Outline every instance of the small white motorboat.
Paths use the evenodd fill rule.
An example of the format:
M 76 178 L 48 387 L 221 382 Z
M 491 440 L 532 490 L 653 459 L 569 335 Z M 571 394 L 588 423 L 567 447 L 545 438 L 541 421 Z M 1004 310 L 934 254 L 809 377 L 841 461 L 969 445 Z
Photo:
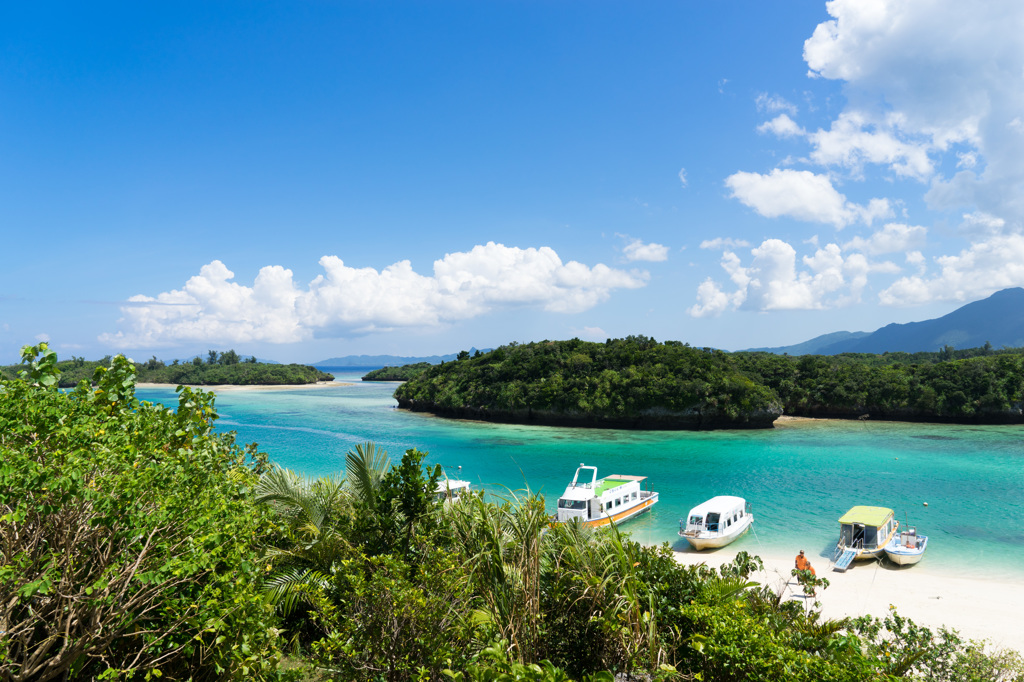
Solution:
M 468 481 L 449 478 L 446 471 L 442 477 L 437 482 L 435 491 L 435 497 L 438 502 L 449 504 L 457 502 L 463 494 L 468 493 L 472 484 Z M 458 469 L 460 473 L 462 468 L 460 465 Z
M 679 535 L 685 538 L 695 550 L 723 547 L 736 540 L 748 530 L 754 521 L 749 505 L 744 498 L 732 496 L 716 496 L 691 509 L 686 519 L 681 519 Z
M 580 463 L 572 481 L 559 499 L 555 522 L 567 522 L 578 518 L 584 525 L 594 527 L 623 522 L 649 509 L 658 502 L 659 493 L 641 489 L 640 483 L 647 478 L 642 476 L 612 475 L 598 480 L 596 467 Z M 581 471 L 584 475 L 581 481 Z
M 899 565 L 912 565 L 917 563 L 922 559 L 927 547 L 928 537 L 917 535 L 916 528 L 911 527 L 891 539 L 889 543 L 885 545 L 884 551 L 889 560 Z

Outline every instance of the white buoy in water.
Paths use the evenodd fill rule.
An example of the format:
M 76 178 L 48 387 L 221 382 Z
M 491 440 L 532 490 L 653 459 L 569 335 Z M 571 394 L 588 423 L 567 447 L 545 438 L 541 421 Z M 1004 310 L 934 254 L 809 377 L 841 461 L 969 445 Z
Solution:
M 924 501 L 923 506 L 927 507 L 929 505 L 927 504 L 929 503 L 925 502 Z

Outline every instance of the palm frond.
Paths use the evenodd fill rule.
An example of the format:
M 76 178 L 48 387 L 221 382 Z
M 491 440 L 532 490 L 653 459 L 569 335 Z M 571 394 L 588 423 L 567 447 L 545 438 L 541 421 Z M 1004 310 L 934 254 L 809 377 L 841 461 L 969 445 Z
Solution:
M 330 582 L 328 577 L 319 571 L 294 567 L 280 570 L 264 583 L 264 591 L 269 602 L 277 607 L 280 613 L 285 616 L 289 615 L 299 603 L 312 604 L 311 596 L 315 593 L 325 591 L 329 586 Z
M 383 448 L 378 448 L 371 442 L 355 445 L 354 451 L 350 450 L 346 455 L 347 480 L 350 487 L 360 501 L 371 506 L 375 502 L 380 484 L 391 465 L 387 452 Z

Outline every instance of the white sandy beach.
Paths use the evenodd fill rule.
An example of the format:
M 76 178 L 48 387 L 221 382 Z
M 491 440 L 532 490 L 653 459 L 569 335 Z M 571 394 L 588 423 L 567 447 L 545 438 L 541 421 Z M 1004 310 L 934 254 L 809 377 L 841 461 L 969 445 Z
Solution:
M 858 562 L 845 573 L 833 572 L 826 559 L 811 557 L 817 576 L 829 579 L 829 588 L 818 592 L 822 615 L 827 618 L 855 617 L 865 615 L 884 617 L 892 604 L 900 614 L 934 630 L 943 625 L 968 639 L 987 640 L 994 646 L 1024 652 L 1024 629 L 1021 625 L 1021 615 L 1024 611 L 1024 582 L 989 579 L 981 571 L 976 578 L 952 577 L 929 572 L 925 563 L 900 569 L 873 562 Z M 792 556 L 760 555 L 766 569 L 750 578 L 803 601 L 803 593 L 790 573 L 794 566 L 796 547 Z M 712 552 L 676 552 L 677 561 L 688 564 L 704 563 L 715 568 L 733 559 L 738 551 L 727 548 Z
M 287 385 L 190 385 L 190 388 L 199 389 L 216 393 L 239 391 L 270 391 L 320 389 L 353 386 L 351 382 L 324 381 L 311 384 Z M 176 388 L 178 384 L 169 384 L 140 382 L 135 385 L 139 388 L 167 388 L 172 389 Z

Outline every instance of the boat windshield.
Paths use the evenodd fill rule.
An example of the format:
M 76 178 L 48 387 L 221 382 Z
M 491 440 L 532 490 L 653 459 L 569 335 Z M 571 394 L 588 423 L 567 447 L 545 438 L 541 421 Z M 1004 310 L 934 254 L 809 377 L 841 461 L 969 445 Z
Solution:
M 586 509 L 587 505 L 586 500 L 575 500 L 559 499 L 558 504 L 558 508 L 563 509 L 582 510 Z
M 690 525 L 699 526 L 703 525 L 703 517 L 701 516 L 695 515 L 690 517 L 689 522 Z
M 720 514 L 712 512 L 707 514 L 707 529 L 710 531 L 719 531 L 719 524 Z

